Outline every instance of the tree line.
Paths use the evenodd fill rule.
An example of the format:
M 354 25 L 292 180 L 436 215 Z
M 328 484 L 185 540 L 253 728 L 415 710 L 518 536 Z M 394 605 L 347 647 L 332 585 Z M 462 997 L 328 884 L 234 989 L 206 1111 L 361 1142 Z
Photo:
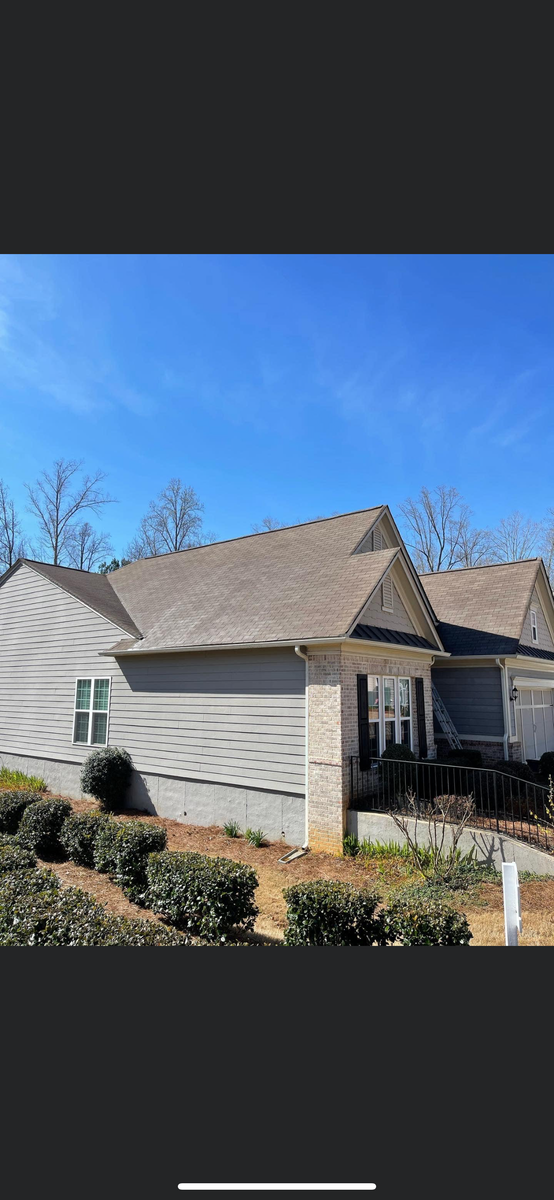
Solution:
M 135 534 L 121 558 L 116 558 L 111 536 L 90 524 L 90 518 L 100 516 L 106 507 L 117 501 L 102 488 L 106 474 L 99 470 L 91 474 L 83 472 L 83 461 L 58 459 L 49 470 L 43 470 L 34 484 L 24 483 L 28 498 L 26 510 L 34 522 L 34 531 L 30 537 L 25 529 L 22 515 L 17 511 L 4 482 L 0 479 L 0 571 L 4 572 L 22 557 L 83 570 L 108 573 L 136 559 L 183 550 L 215 540 L 215 534 L 203 530 L 203 507 L 195 491 L 178 478 L 172 478 L 148 507 Z
M 25 484 L 28 514 L 34 521 L 34 532 L 30 539 L 6 485 L 0 479 L 0 572 L 7 570 L 20 556 L 92 572 L 108 573 L 134 560 L 170 553 L 213 542 L 216 535 L 203 527 L 203 506 L 194 488 L 173 477 L 150 503 L 122 557 L 116 558 L 111 536 L 91 524 L 90 518 L 99 518 L 106 507 L 117 501 L 104 490 L 105 473 L 99 470 L 90 474 L 83 472 L 83 461 L 58 459 L 49 470 L 43 470 L 34 484 Z M 457 488 L 440 485 L 431 490 L 424 486 L 416 498 L 409 497 L 399 505 L 399 523 L 419 573 L 434 572 L 512 561 L 542 555 L 550 578 L 554 582 L 554 507 L 549 510 L 542 521 L 535 521 L 514 510 L 494 528 L 480 528 L 474 524 L 472 511 Z M 268 515 L 250 529 L 256 534 L 286 527 L 286 523 Z

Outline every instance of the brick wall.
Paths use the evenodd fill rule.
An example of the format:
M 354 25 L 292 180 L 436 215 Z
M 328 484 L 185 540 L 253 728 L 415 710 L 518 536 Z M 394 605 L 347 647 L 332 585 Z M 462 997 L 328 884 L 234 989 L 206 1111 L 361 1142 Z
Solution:
M 358 754 L 357 673 L 423 678 L 428 746 L 428 757 L 435 757 L 436 751 L 434 739 L 430 665 L 413 659 L 404 658 L 400 652 L 382 657 L 358 647 L 343 646 L 339 650 L 327 653 L 309 652 L 308 681 L 309 695 L 308 764 L 308 809 L 309 843 L 312 849 L 341 854 L 346 811 L 350 800 L 350 756 Z M 414 753 L 418 754 L 417 723 L 415 716 L 415 691 L 412 687 Z

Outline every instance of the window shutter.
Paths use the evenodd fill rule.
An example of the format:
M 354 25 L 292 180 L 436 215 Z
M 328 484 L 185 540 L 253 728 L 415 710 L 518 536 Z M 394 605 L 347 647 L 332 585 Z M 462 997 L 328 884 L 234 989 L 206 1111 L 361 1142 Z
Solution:
M 393 588 L 391 576 L 389 575 L 383 580 L 382 589 L 382 604 L 385 609 L 392 610 L 393 608 Z
M 428 753 L 426 723 L 425 716 L 424 682 L 422 677 L 415 678 L 415 691 L 419 756 L 420 759 L 426 759 Z
M 367 770 L 370 764 L 369 741 L 368 700 L 368 676 L 360 673 L 357 678 L 358 714 L 359 750 L 359 764 L 361 770 Z

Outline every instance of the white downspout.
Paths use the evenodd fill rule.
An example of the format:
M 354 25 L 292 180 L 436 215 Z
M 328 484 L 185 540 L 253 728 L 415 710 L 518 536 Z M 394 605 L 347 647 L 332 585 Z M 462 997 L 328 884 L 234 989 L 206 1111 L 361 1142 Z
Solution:
M 308 747 L 309 725 L 309 705 L 308 674 L 308 656 L 297 643 L 294 648 L 295 653 L 300 657 L 305 660 L 305 841 L 301 849 L 308 849 L 308 772 L 309 766 Z
M 504 722 L 503 748 L 504 752 L 504 760 L 508 761 L 509 757 L 508 743 L 511 732 L 511 715 L 509 706 L 510 702 L 508 688 L 508 676 L 506 664 L 501 662 L 500 658 L 496 658 L 496 664 L 499 668 L 501 672 L 501 681 L 503 702 Z

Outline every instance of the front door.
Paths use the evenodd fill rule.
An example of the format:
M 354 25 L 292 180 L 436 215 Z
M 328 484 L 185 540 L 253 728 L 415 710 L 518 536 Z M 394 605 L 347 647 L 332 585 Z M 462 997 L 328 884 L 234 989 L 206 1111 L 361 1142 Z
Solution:
M 521 689 L 518 698 L 518 705 L 520 720 L 522 746 L 524 759 L 539 759 L 545 751 L 554 751 L 554 709 L 552 705 L 553 694 L 551 689 Z

